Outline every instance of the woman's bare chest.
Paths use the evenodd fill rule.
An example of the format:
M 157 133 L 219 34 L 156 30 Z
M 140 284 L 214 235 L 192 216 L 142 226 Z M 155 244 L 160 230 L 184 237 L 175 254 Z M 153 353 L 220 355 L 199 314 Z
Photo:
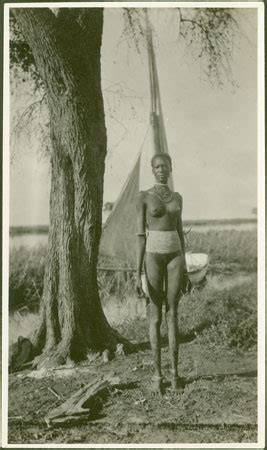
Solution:
M 173 195 L 173 197 L 170 202 L 165 202 L 159 198 L 155 193 L 149 192 L 148 196 L 147 197 L 147 215 L 151 217 L 158 218 L 166 216 L 171 217 L 175 217 L 179 214 L 180 210 L 180 206 L 177 198 Z

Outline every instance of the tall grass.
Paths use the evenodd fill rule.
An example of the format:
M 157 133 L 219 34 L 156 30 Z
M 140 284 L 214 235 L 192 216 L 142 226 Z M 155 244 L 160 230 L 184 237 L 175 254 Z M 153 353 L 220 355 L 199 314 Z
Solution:
M 199 233 L 192 230 L 186 237 L 186 245 L 187 251 L 198 252 L 203 252 L 208 254 L 212 264 L 221 263 L 226 267 L 236 263 L 241 270 L 250 271 L 257 271 L 257 230 L 252 230 L 244 230 L 240 231 L 234 230 L 208 230 L 207 232 Z
M 43 289 L 43 283 L 46 255 L 46 246 L 38 246 L 33 248 L 20 247 L 13 249 L 10 253 L 9 278 L 9 305 L 10 311 L 22 307 L 27 306 L 31 308 L 39 304 Z
M 236 270 L 255 272 L 257 267 L 257 241 L 256 230 L 243 231 L 229 230 L 211 230 L 204 233 L 198 233 L 193 231 L 187 236 L 186 240 L 187 250 L 194 252 L 204 252 L 209 254 L 211 270 L 218 263 L 227 269 L 230 265 L 237 265 Z M 14 310 L 24 306 L 32 307 L 39 304 L 40 299 L 42 295 L 43 285 L 44 270 L 46 258 L 46 246 L 40 246 L 35 248 L 20 247 L 11 250 L 10 259 L 9 287 L 10 297 L 10 309 Z M 107 271 L 98 270 L 98 279 L 101 298 L 104 302 L 109 301 L 110 297 L 116 297 L 122 301 L 133 295 L 134 289 L 134 272 L 120 272 L 111 269 Z M 112 266 L 112 260 L 107 258 L 102 257 L 99 262 L 99 266 Z M 124 263 L 119 262 L 122 268 Z M 118 267 L 118 261 L 114 264 Z
M 207 344 L 211 346 L 215 345 L 230 348 L 248 349 L 255 346 L 257 342 L 257 290 L 256 275 L 244 276 L 241 281 L 241 276 L 230 277 L 210 275 L 206 286 L 200 290 L 196 290 L 182 298 L 179 305 L 178 314 L 179 329 L 182 339 L 192 339 L 196 337 L 203 345 Z M 124 298 L 113 296 L 106 297 L 102 302 L 105 315 L 112 326 L 118 330 L 124 337 L 136 342 L 148 342 L 147 310 L 146 301 L 133 295 L 129 295 Z M 15 342 L 20 334 L 27 338 L 37 325 L 38 315 L 24 308 L 11 314 L 9 322 L 9 332 L 10 343 Z M 167 334 L 167 328 L 164 319 L 161 330 L 163 336 Z
M 31 309 L 38 307 L 42 295 L 46 256 L 46 246 L 39 246 L 35 248 L 20 247 L 12 250 L 10 254 L 9 281 L 9 309 L 13 311 L 26 306 Z M 101 298 L 104 302 L 111 297 L 117 297 L 122 301 L 134 293 L 134 283 L 135 281 L 133 272 L 110 270 L 106 271 L 98 270 L 98 282 Z

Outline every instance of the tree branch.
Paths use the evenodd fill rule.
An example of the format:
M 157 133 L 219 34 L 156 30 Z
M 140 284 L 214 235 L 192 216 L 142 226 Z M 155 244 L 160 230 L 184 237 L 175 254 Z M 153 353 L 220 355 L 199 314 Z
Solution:
M 197 26 L 206 34 L 207 34 L 207 30 L 198 22 L 196 20 L 184 18 L 182 15 L 181 9 L 179 8 L 180 15 L 180 19 L 181 23 L 186 22 L 192 23 L 193 24 Z
M 211 81 L 216 80 L 221 86 L 223 73 L 226 78 L 232 81 L 231 58 L 233 50 L 233 43 L 238 25 L 232 13 L 225 9 L 211 8 L 192 10 L 185 9 L 186 18 L 179 7 L 180 26 L 179 33 L 184 39 L 194 56 L 200 59 L 201 67 L 202 71 L 206 74 Z

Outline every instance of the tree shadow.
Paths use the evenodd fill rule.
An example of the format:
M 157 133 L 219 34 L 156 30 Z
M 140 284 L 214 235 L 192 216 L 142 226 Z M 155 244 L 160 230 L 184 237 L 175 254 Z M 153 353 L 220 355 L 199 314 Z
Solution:
M 184 388 L 188 385 L 200 380 L 214 381 L 221 382 L 225 380 L 226 378 L 236 376 L 236 377 L 245 378 L 256 378 L 257 376 L 257 370 L 253 370 L 249 371 L 237 372 L 222 373 L 218 373 L 206 375 L 205 374 L 201 375 L 191 376 L 187 378 L 183 377 L 180 378 L 180 382 L 183 389 Z M 164 388 L 169 388 L 171 384 L 168 380 L 164 384 Z
M 197 334 L 202 332 L 203 330 L 207 329 L 211 326 L 211 322 L 207 320 L 205 320 L 199 325 L 195 328 L 186 333 L 180 333 L 179 336 L 179 344 L 183 344 L 191 342 L 196 339 Z M 136 343 L 132 344 L 132 352 L 134 353 L 136 352 L 150 350 L 151 348 L 149 341 L 142 341 L 144 342 Z M 167 335 L 163 335 L 162 337 L 161 335 L 161 348 L 164 348 L 168 346 L 168 337 Z
M 196 376 L 191 378 L 188 380 L 188 384 L 189 384 L 195 381 L 203 379 L 204 380 L 212 380 L 216 379 L 218 381 L 223 381 L 228 377 L 234 376 L 248 378 L 253 378 L 257 377 L 257 370 L 249 370 L 251 371 L 234 372 L 222 373 L 218 373 L 206 375 L 205 374 Z

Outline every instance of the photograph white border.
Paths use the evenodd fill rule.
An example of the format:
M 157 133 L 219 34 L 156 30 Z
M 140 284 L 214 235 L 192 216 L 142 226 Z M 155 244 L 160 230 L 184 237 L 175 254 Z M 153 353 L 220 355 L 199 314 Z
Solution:
M 4 4 L 4 66 L 3 70 L 4 78 L 3 100 L 4 104 L 3 113 L 3 200 L 2 255 L 2 354 L 2 447 L 7 448 L 147 448 L 265 448 L 265 442 L 265 144 L 264 83 L 264 6 L 263 2 L 216 2 L 208 1 L 206 2 L 85 2 L 8 3 Z M 37 8 L 41 7 L 96 8 L 121 8 L 125 7 L 148 8 L 172 8 L 176 7 L 197 8 L 252 8 L 258 10 L 258 78 L 257 82 L 258 90 L 258 197 L 258 443 L 224 443 L 196 444 L 191 443 L 171 444 L 57 444 L 8 444 L 8 338 L 9 334 L 8 323 L 9 252 L 9 206 L 10 160 L 9 155 L 10 129 L 9 56 L 9 8 L 23 8 Z

